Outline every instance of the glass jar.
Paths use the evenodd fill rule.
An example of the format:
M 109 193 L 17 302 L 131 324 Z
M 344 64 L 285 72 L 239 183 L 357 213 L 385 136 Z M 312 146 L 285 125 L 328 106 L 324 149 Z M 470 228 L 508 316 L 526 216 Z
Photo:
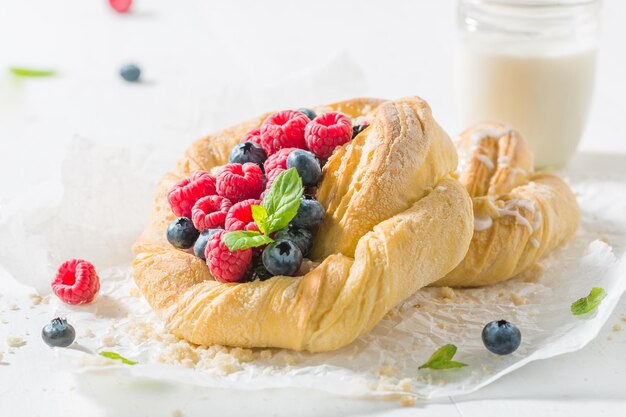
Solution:
M 535 155 L 536 168 L 556 168 L 564 166 L 575 152 L 586 123 L 594 86 L 600 5 L 600 0 L 459 0 L 458 11 L 459 50 L 456 72 L 456 88 L 461 120 L 466 127 L 484 120 L 501 121 L 521 131 L 528 140 Z

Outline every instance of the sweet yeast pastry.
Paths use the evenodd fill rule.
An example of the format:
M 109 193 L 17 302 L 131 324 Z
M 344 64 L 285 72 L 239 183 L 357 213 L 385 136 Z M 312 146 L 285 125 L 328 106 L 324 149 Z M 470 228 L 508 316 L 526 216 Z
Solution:
M 393 101 L 354 99 L 314 109 L 339 111 L 353 118 L 365 115 L 371 125 L 348 143 L 337 149 L 326 164 L 317 197 L 326 209 L 326 217 L 315 238 L 310 271 L 299 277 L 277 276 L 267 280 L 224 284 L 214 280 L 205 262 L 186 251 L 175 249 L 165 239 L 165 228 L 174 217 L 169 209 L 166 194 L 173 184 L 199 170 L 207 171 L 228 162 L 228 154 L 245 133 L 260 126 L 267 114 L 194 142 L 173 170 L 159 181 L 152 217 L 146 229 L 134 245 L 133 271 L 136 283 L 157 314 L 175 335 L 199 345 L 217 344 L 244 347 L 276 347 L 315 352 L 333 350 L 348 344 L 375 326 L 388 311 L 421 288 L 448 274 L 465 257 L 473 232 L 472 199 L 454 175 L 458 158 L 453 143 L 435 121 L 426 102 L 416 96 Z
M 467 255 L 457 267 L 433 285 L 472 287 L 496 283 L 512 277 L 531 267 L 538 260 L 574 235 L 580 223 L 581 214 L 574 195 L 566 183 L 556 175 L 542 172 L 533 173 L 533 156 L 526 140 L 520 132 L 503 124 L 486 122 L 478 124 L 463 131 L 455 142 L 459 155 L 459 178 L 473 199 L 475 233 Z

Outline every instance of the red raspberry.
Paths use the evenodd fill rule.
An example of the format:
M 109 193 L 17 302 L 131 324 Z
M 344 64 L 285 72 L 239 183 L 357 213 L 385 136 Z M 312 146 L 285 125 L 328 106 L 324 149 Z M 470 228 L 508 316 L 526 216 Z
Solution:
M 223 283 L 234 282 L 240 282 L 245 278 L 245 274 L 252 257 L 252 249 L 244 249 L 231 252 L 221 238 L 227 232 L 221 231 L 212 235 L 207 244 L 205 250 L 205 256 L 207 264 L 215 280 Z
M 252 130 L 244 135 L 242 142 L 247 142 L 247 141 L 255 143 L 259 145 L 261 145 L 260 127 Z
M 252 198 L 258 198 L 263 190 L 263 174 L 260 168 L 257 164 L 251 163 L 240 164 L 236 163 L 232 163 L 223 167 L 217 177 L 216 184 L 216 188 L 217 194 L 227 198 L 233 203 Z
M 335 147 L 343 145 L 351 140 L 353 131 L 350 119 L 342 114 L 334 112 L 329 112 L 319 116 L 307 124 L 305 131 L 305 139 L 309 149 L 318 156 L 322 160 L 328 159 L 333 152 Z
M 278 151 L 272 155 L 265 161 L 264 165 L 264 169 L 267 174 L 277 168 L 287 169 L 287 159 L 290 153 L 295 150 L 299 148 L 283 148 Z
M 112 8 L 119 13 L 123 13 L 127 12 L 130 8 L 132 3 L 132 0 L 109 0 L 109 3 Z
M 85 260 L 77 259 L 73 259 L 65 262 L 60 266 L 56 275 L 51 284 L 53 292 L 63 301 L 68 304 L 82 304 L 92 302 L 100 290 L 100 284 L 98 276 L 93 265 Z
M 286 170 L 280 167 L 278 167 L 267 173 L 266 178 L 266 184 L 265 189 L 261 195 L 261 199 L 263 199 L 271 187 L 273 183 L 280 173 L 281 173 Z
M 201 232 L 207 229 L 214 228 L 220 228 L 224 226 L 226 215 L 232 204 L 229 199 L 216 195 L 204 197 L 196 202 L 192 210 L 192 220 L 195 227 L 197 229 Z
M 173 186 L 168 193 L 168 200 L 175 215 L 179 217 L 191 217 L 191 212 L 194 205 L 200 198 L 210 195 L 216 194 L 216 181 L 215 177 L 203 171 L 199 171 L 194 173 L 191 177 L 182 180 Z
M 258 227 L 253 219 L 252 214 L 251 205 L 261 205 L 261 200 L 249 199 L 240 202 L 232 206 L 226 215 L 225 224 L 225 228 L 230 231 L 241 230 L 250 230 L 259 231 Z
M 304 131 L 309 119 L 303 114 L 297 111 L 287 110 L 275 113 L 266 119 L 263 123 L 260 130 L 261 136 L 261 144 L 268 156 L 273 154 L 283 148 L 292 147 L 306 149 L 306 143 L 304 137 Z

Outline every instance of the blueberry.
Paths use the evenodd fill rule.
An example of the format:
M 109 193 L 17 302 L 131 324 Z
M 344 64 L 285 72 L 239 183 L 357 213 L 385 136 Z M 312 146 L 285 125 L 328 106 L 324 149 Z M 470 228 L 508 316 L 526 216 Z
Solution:
M 263 252 L 262 257 L 263 264 L 267 270 L 269 272 L 274 275 L 282 275 L 291 276 L 297 272 L 300 267 L 303 257 L 301 252 L 296 244 L 287 240 L 277 240 L 266 247 Z
M 299 108 L 297 111 L 305 115 L 311 120 L 315 119 L 317 116 L 317 115 L 312 109 L 308 108 Z
M 309 186 L 318 184 L 322 175 L 321 167 L 318 159 L 312 152 L 299 149 L 293 151 L 288 155 L 286 163 L 287 168 L 295 168 L 302 180 L 303 186 Z
M 269 271 L 268 272 L 264 265 L 258 265 L 253 271 L 251 280 L 257 280 L 264 281 L 268 279 L 273 277 L 273 273 L 272 275 Z
M 175 247 L 181 249 L 187 249 L 193 246 L 199 235 L 199 231 L 194 226 L 191 220 L 186 217 L 179 217 L 171 222 L 168 227 L 166 235 L 169 242 L 171 244 Z
M 352 137 L 353 139 L 364 130 L 369 126 L 369 122 L 364 122 L 364 123 L 357 125 L 353 126 L 353 132 Z
M 299 228 L 291 225 L 285 228 L 284 228 L 277 232 L 274 238 L 277 240 L 288 240 L 296 244 L 302 253 L 303 256 L 307 256 L 313 244 L 313 236 L 311 232 L 307 229 Z
M 512 353 L 520 346 L 521 340 L 521 334 L 518 328 L 505 320 L 500 320 L 498 321 L 492 321 L 485 326 L 482 332 L 482 339 L 485 346 L 489 351 L 499 355 L 506 355 Z
M 133 64 L 129 64 L 124 66 L 120 69 L 120 74 L 123 79 L 128 82 L 137 82 L 139 79 L 141 72 L 140 68 L 137 66 Z
M 325 209 L 319 202 L 309 195 L 302 195 L 301 203 L 296 215 L 291 222 L 292 225 L 300 228 L 313 229 L 320 225 L 325 216 Z
M 205 255 L 205 249 L 209 239 L 214 234 L 222 230 L 223 229 L 207 229 L 201 233 L 193 245 L 194 251 L 195 256 L 201 258 L 202 260 L 206 260 Z
M 69 346 L 74 342 L 76 334 L 74 327 L 67 323 L 66 319 L 56 318 L 42 328 L 42 338 L 46 344 L 52 347 L 65 347 Z
M 262 167 L 264 161 L 268 158 L 265 152 L 261 146 L 255 143 L 251 142 L 243 142 L 238 144 L 232 149 L 230 153 L 229 160 L 232 163 L 238 163 L 242 164 L 250 162 L 257 164 Z

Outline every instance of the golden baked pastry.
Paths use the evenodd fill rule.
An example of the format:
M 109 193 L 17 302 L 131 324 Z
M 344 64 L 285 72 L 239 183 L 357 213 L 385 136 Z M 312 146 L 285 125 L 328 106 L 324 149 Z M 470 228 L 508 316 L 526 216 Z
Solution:
M 174 217 L 169 208 L 166 195 L 171 185 L 198 170 L 209 170 L 228 161 L 228 153 L 244 134 L 262 123 L 267 114 L 200 140 L 191 145 L 173 172 L 167 174 L 159 181 L 152 217 L 147 228 L 134 245 L 133 271 L 136 283 L 158 315 L 175 335 L 199 345 L 217 344 L 244 347 L 277 347 L 316 352 L 332 350 L 346 345 L 375 326 L 388 311 L 421 288 L 444 276 L 460 262 L 467 251 L 473 231 L 471 200 L 462 185 L 452 176 L 457 164 L 456 151 L 450 139 L 434 120 L 428 104 L 417 97 L 385 102 L 373 99 L 354 99 L 315 109 L 340 111 L 352 117 L 365 116 L 372 124 L 351 142 L 336 150 L 324 168 L 324 176 L 317 196 L 327 210 L 327 216 L 317 235 L 310 270 L 300 277 L 275 277 L 265 281 L 223 284 L 213 280 L 205 262 L 189 253 L 173 248 L 164 238 L 166 227 Z
M 558 176 L 548 173 L 533 173 L 533 156 L 526 140 L 518 131 L 499 123 L 481 123 L 463 131 L 455 143 L 459 153 L 459 178 L 473 199 L 475 233 L 467 255 L 455 269 L 434 284 L 442 286 L 478 286 L 496 283 L 521 273 L 555 248 L 572 237 L 579 226 L 581 214 L 574 195 L 566 183 Z

